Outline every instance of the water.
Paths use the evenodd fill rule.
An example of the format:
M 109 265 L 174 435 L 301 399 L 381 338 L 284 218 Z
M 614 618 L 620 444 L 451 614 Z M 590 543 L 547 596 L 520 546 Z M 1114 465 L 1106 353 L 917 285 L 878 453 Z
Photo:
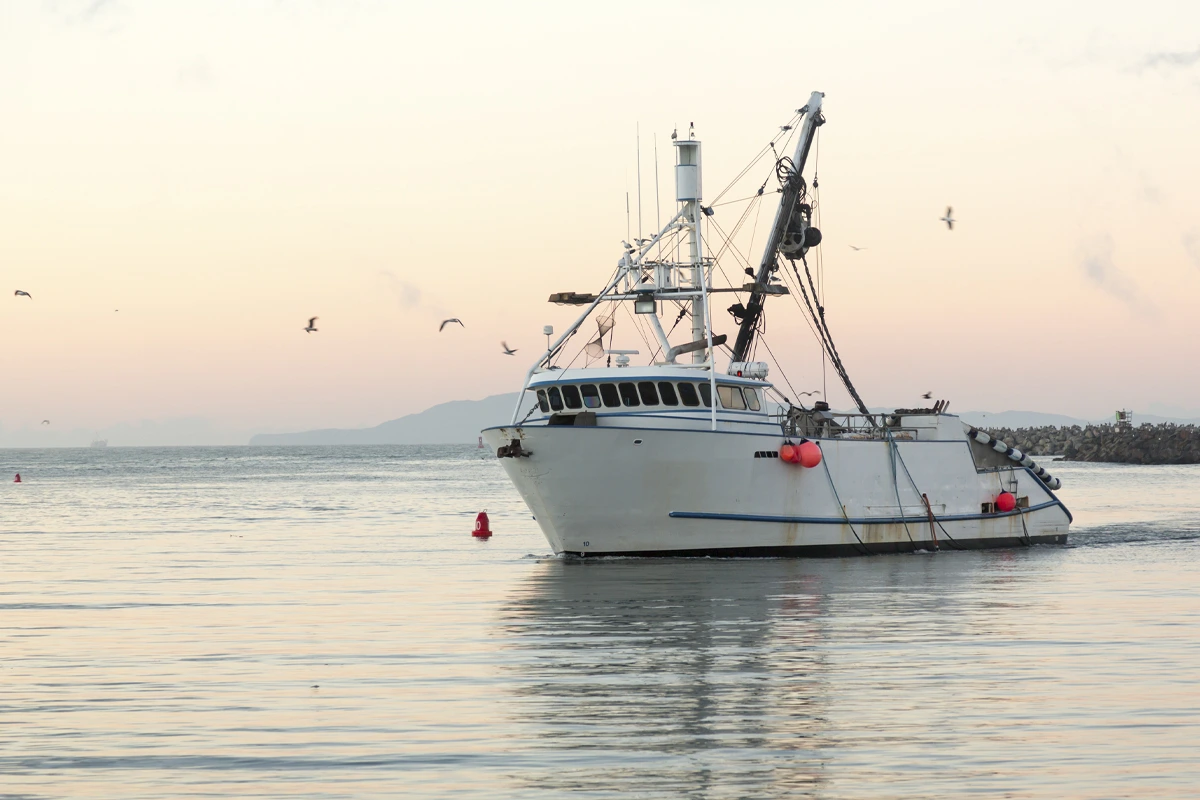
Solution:
M 959 797 L 977 792 L 1027 798 L 1187 796 L 1200 777 L 1200 468 L 1054 464 L 1076 518 L 1070 547 L 829 560 L 600 560 L 571 564 L 555 559 L 493 457 L 469 447 L 0 450 L 0 475 L 21 471 L 25 484 L 0 483 L 0 797 L 559 797 Z M 476 510 L 487 508 L 497 535 L 486 543 L 469 537 Z

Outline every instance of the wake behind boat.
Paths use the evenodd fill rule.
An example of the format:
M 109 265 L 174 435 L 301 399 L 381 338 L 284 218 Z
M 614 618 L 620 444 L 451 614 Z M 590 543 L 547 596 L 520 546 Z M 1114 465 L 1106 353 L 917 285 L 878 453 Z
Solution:
M 700 233 L 714 211 L 702 201 L 701 141 L 675 138 L 677 213 L 654 237 L 627 242 L 615 274 L 599 294 L 564 292 L 550 296 L 551 302 L 587 306 L 583 313 L 530 368 L 511 421 L 482 431 L 556 553 L 582 555 L 845 555 L 1066 543 L 1071 514 L 1052 492 L 1061 484 L 1026 455 L 961 422 L 942 400 L 930 407 L 873 414 L 859 396 L 837 352 L 807 256 L 822 240 L 813 223 L 817 184 L 810 189 L 803 175 L 818 127 L 825 122 L 819 91 L 782 130 L 796 139 L 793 156 L 779 156 L 770 144 L 780 201 L 758 269 L 744 268 L 750 280 L 738 286 L 713 286 L 724 254 L 735 260 L 735 226 L 714 256 L 704 253 L 714 229 Z M 768 379 L 769 364 L 754 359 L 763 336 L 765 300 L 790 295 L 806 318 L 858 411 L 838 414 L 823 400 L 810 407 L 781 393 Z M 713 296 L 726 291 L 740 296 L 728 309 L 739 329 L 732 347 L 710 325 Z M 629 326 L 648 345 L 644 365 L 639 349 L 613 349 L 618 311 L 633 306 Z M 591 317 L 596 323 L 585 344 L 568 351 L 568 346 Z M 674 335 L 685 318 L 690 338 Z

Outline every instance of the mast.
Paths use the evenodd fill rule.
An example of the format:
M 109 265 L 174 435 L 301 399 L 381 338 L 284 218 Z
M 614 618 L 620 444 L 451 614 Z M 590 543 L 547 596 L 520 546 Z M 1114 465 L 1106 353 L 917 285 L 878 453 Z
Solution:
M 686 228 L 687 255 L 693 289 L 703 289 L 705 285 L 702 244 L 700 232 L 702 185 L 700 154 L 700 144 L 689 131 L 689 139 L 674 141 L 677 151 L 676 180 L 677 201 L 683 204 L 681 211 Z M 697 296 L 692 298 L 690 307 L 692 342 L 705 339 L 706 325 L 705 303 L 703 297 Z M 708 357 L 704 348 L 692 351 L 692 363 L 703 363 Z
M 804 118 L 792 160 L 794 167 L 786 177 L 777 211 L 755 280 L 755 286 L 746 305 L 733 351 L 732 362 L 746 361 L 761 316 L 766 295 L 765 289 L 776 266 L 778 253 L 786 235 L 799 233 L 801 238 L 797 246 L 801 252 L 807 249 L 803 236 L 808 220 L 802 222 L 799 230 L 788 230 L 797 227 L 793 224 L 797 201 L 805 187 L 802 174 L 817 128 L 825 122 L 821 112 L 823 93 L 813 92 L 807 105 L 803 108 Z M 783 178 L 783 171 L 777 166 L 777 170 Z

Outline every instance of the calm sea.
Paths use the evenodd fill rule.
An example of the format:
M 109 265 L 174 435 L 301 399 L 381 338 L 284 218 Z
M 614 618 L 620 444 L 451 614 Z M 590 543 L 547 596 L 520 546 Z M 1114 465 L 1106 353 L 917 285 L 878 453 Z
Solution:
M 0 450 L 0 755 L 0 797 L 461 797 L 924 798 L 990 794 L 1023 798 L 1195 797 L 1200 788 L 1200 468 L 1054 464 L 1076 519 L 1070 546 L 825 560 L 602 560 L 568 564 L 554 557 L 493 456 L 465 447 Z M 489 511 L 496 536 L 484 543 L 468 535 L 480 509 Z

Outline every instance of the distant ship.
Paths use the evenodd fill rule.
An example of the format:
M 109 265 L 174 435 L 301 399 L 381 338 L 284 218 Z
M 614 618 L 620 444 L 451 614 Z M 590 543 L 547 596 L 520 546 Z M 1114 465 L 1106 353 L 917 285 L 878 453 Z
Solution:
M 725 287 L 712 285 L 718 257 L 732 249 L 731 234 L 705 226 L 714 212 L 702 203 L 700 141 L 672 136 L 677 152 L 675 172 L 678 211 L 658 234 L 627 243 L 614 275 L 598 294 L 567 292 L 551 295 L 551 303 L 587 306 L 582 315 L 530 366 L 511 420 L 482 432 L 556 552 L 574 555 L 845 555 L 1066 543 L 1072 515 L 1054 493 L 1061 482 L 1018 450 L 949 414 L 945 400 L 931 406 L 873 413 L 861 399 L 847 375 L 826 322 L 819 267 L 815 281 L 805 255 L 818 252 L 816 165 L 810 183 L 802 176 L 818 128 L 825 120 L 819 91 L 781 131 L 797 133 L 795 153 L 763 166 L 766 180 L 751 199 L 762 197 L 773 178 L 780 201 L 757 271 L 743 255 L 733 271 L 750 277 Z M 789 396 L 767 381 L 768 365 L 753 358 L 764 333 L 764 302 L 791 294 L 856 408 L 856 413 L 834 412 L 825 399 L 806 408 L 785 376 Z M 907 366 L 937 350 L 935 344 L 891 335 L 879 345 Z M 613 349 L 613 329 L 625 321 L 649 351 L 644 366 L 629 362 L 639 350 Z M 716 292 L 740 292 L 743 298 L 715 320 L 710 305 Z M 725 370 L 717 361 L 727 337 L 711 330 L 718 323 L 738 327 Z M 884 297 L 902 277 L 863 284 L 854 290 Z M 568 352 L 568 343 L 595 311 L 597 327 Z M 936 309 L 894 308 L 896 314 L 934 314 Z M 632 315 L 616 317 L 616 304 L 632 304 Z M 668 338 L 683 321 L 684 342 Z M 748 207 L 734 232 L 750 217 Z
M 97 439 L 90 442 L 90 447 L 107 447 L 109 442 L 105 439 Z

